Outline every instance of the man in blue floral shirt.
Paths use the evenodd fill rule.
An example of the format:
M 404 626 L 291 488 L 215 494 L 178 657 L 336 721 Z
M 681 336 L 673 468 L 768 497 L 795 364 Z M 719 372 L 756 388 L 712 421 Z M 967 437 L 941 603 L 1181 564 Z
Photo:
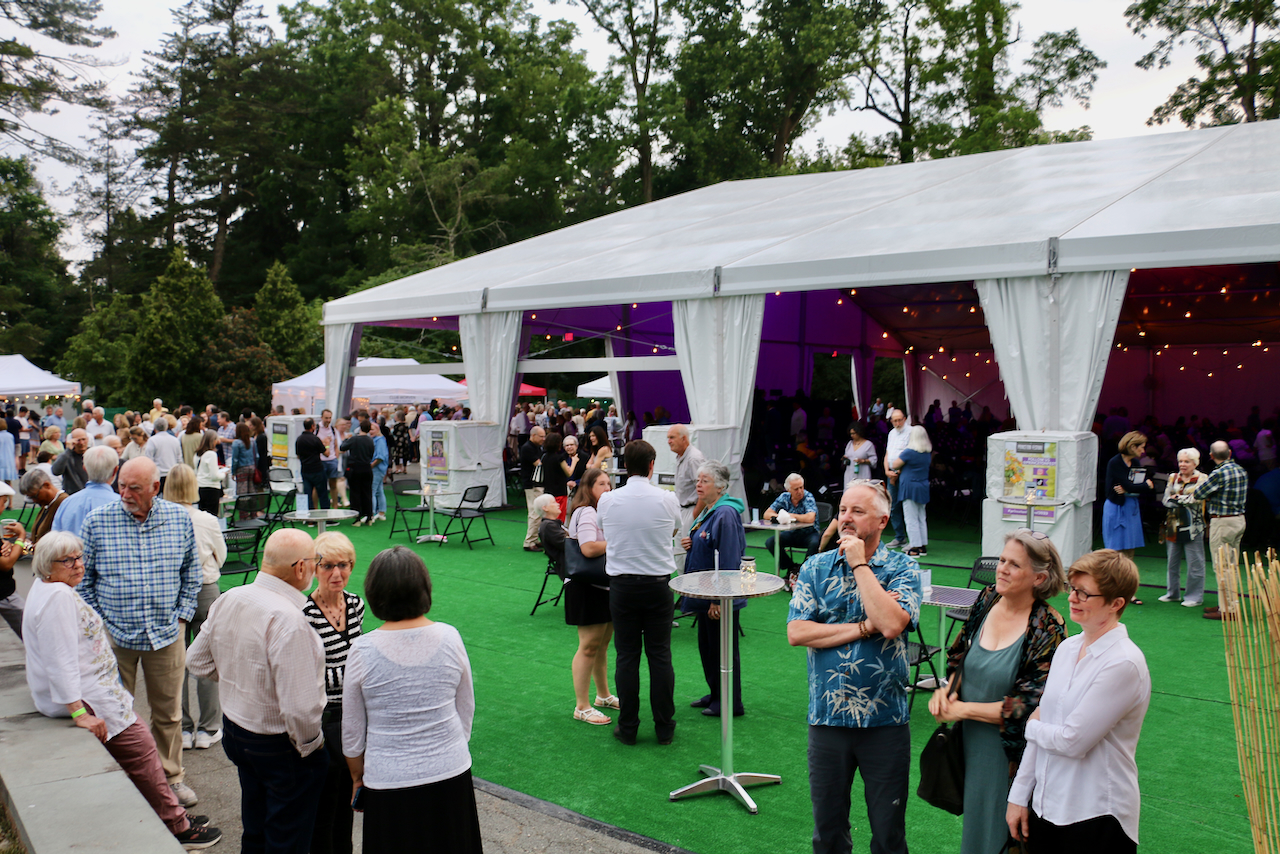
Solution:
M 838 520 L 840 541 L 839 549 L 809 558 L 801 568 L 789 610 L 787 632 L 791 645 L 809 647 L 809 776 L 815 825 L 813 846 L 815 854 L 848 854 L 852 849 L 849 815 L 854 771 L 862 772 L 873 853 L 906 854 L 905 823 L 910 757 L 907 632 L 917 624 L 922 591 L 918 563 L 907 555 L 889 551 L 880 538 L 889 518 L 889 498 L 882 484 L 851 485 L 842 496 Z
M 788 475 L 784 483 L 786 491 L 777 497 L 763 515 L 765 521 L 772 520 L 784 511 L 789 514 L 792 522 L 799 523 L 803 526 L 780 533 L 782 550 L 780 554 L 780 570 L 785 570 L 788 587 L 794 579 L 797 566 L 785 549 L 790 548 L 805 548 L 807 558 L 817 553 L 821 533 L 817 521 L 817 506 L 814 496 L 806 490 L 803 477 L 796 472 Z M 772 552 L 774 539 L 771 535 L 765 542 L 766 549 Z

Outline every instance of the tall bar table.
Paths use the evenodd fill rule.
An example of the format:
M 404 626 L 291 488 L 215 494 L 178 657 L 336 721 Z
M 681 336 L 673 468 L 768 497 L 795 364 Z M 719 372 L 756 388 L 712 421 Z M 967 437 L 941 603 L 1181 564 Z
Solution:
M 721 607 L 720 632 L 721 766 L 699 765 L 705 778 L 671 792 L 669 798 L 673 801 L 686 796 L 709 791 L 724 791 L 733 795 L 753 814 L 758 814 L 758 807 L 744 789 L 746 785 L 781 782 L 781 776 L 756 773 L 735 773 L 733 759 L 733 694 L 732 685 L 733 663 L 733 601 L 737 598 L 757 598 L 774 594 L 783 588 L 783 578 L 769 574 L 757 574 L 753 584 L 744 587 L 738 569 L 727 571 L 704 571 L 688 572 L 671 579 L 668 586 L 688 598 L 718 600 Z

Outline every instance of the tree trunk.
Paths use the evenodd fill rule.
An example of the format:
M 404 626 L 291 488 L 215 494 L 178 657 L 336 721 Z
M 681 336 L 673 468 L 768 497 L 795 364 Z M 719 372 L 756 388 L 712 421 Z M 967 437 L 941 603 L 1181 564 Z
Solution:
M 217 225 L 209 274 L 210 281 L 216 286 L 218 282 L 225 252 L 226 238 L 228 219 L 228 205 L 230 193 L 230 179 L 224 175 L 221 184 L 219 203 L 217 209 Z

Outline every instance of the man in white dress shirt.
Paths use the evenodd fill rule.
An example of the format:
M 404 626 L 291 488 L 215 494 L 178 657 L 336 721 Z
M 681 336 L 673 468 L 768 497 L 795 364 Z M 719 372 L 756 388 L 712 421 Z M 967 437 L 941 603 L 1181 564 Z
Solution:
M 688 425 L 678 424 L 670 427 L 667 433 L 667 439 L 670 450 L 677 455 L 677 459 L 674 477 L 675 494 L 680 508 L 681 524 L 681 536 L 687 533 L 700 510 L 696 489 L 697 471 L 707 460 L 700 450 L 690 444 Z M 685 556 L 684 551 L 675 556 L 677 572 L 683 573 Z
M 901 410 L 895 409 L 890 412 L 890 421 L 892 428 L 888 434 L 884 459 L 884 464 L 891 503 L 890 522 L 894 530 L 894 539 L 886 545 L 890 548 L 896 548 L 906 542 L 906 530 L 901 499 L 898 498 L 897 492 L 899 472 L 890 468 L 890 463 L 898 459 L 901 452 L 907 448 L 911 428 L 907 423 L 905 415 Z
M 223 749 L 237 767 L 242 791 L 243 851 L 308 851 L 321 790 L 326 779 L 328 762 L 321 725 L 325 704 L 323 644 L 301 611 L 316 568 L 313 539 L 301 529 L 281 529 L 272 534 L 265 547 L 262 568 L 253 583 L 227 591 L 213 604 L 201 633 L 188 651 L 187 666 L 191 674 L 219 682 L 223 717 Z
M 626 444 L 623 459 L 629 477 L 624 487 L 602 494 L 597 509 L 599 522 L 607 543 L 606 571 L 610 578 L 610 605 L 614 628 L 615 662 L 615 689 L 620 701 L 620 715 L 613 735 L 625 744 L 635 744 L 639 725 L 641 650 L 648 659 L 651 707 L 658 744 L 671 744 L 674 732 L 674 673 L 670 651 L 673 601 L 667 582 L 675 570 L 673 538 L 680 525 L 680 509 L 674 493 L 650 483 L 656 457 L 653 447 L 642 439 Z

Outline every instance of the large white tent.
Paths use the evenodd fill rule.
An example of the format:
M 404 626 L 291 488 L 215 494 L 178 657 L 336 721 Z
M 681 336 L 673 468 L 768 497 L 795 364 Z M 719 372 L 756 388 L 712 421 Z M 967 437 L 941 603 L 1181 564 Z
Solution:
M 1280 122 L 1266 122 L 1133 138 L 1035 147 L 881 168 L 723 183 L 616 213 L 494 250 L 329 302 L 324 315 L 330 398 L 349 396 L 362 325 L 456 318 L 476 419 L 504 421 L 519 372 L 536 370 L 679 371 L 691 421 L 738 427 L 738 452 L 745 448 L 767 298 L 823 290 L 973 282 L 1001 378 L 1021 430 L 1087 430 L 1099 396 L 1131 270 L 1280 261 Z M 606 358 L 550 361 L 524 358 L 530 312 L 668 303 L 674 356 L 616 356 L 609 338 Z M 868 394 L 873 354 L 865 326 L 852 330 L 854 401 Z M 804 344 L 803 302 L 797 342 Z
M 606 398 L 614 401 L 618 398 L 609 374 L 577 386 L 576 397 L 581 398 Z
M 79 383 L 66 380 L 33 364 L 21 355 L 0 355 L 0 397 L 10 398 L 39 397 L 68 397 L 80 394 L 81 388 Z
M 418 367 L 419 363 L 412 359 L 368 357 L 359 359 L 359 367 L 391 369 L 390 373 L 362 377 L 355 385 L 351 398 L 364 400 L 371 405 L 426 402 L 435 399 L 451 401 L 467 397 L 466 386 L 436 374 L 423 374 L 399 371 Z M 272 406 L 283 405 L 288 412 L 297 407 L 307 414 L 316 414 L 318 407 L 325 408 L 327 367 L 323 364 L 299 377 L 272 384 Z M 345 407 L 328 407 L 345 412 Z

